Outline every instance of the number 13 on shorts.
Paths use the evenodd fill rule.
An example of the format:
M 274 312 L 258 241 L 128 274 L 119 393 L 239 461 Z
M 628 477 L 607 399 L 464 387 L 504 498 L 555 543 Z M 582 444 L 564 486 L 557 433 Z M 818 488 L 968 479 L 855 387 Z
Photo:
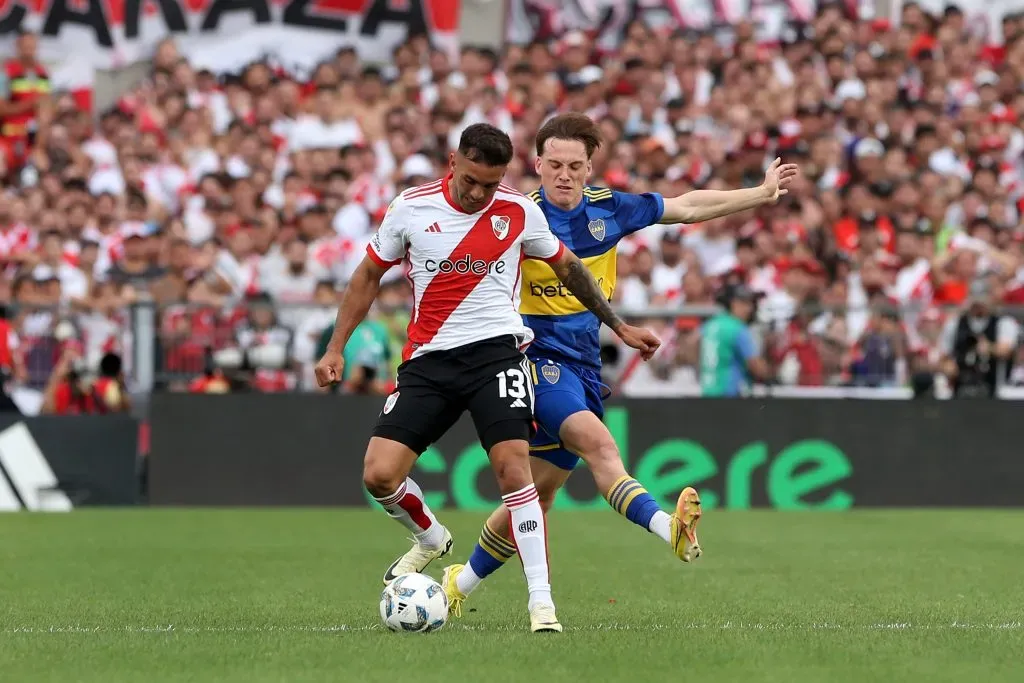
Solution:
M 524 358 L 520 366 L 506 369 L 497 373 L 499 399 L 512 399 L 511 407 L 529 407 L 532 412 L 534 405 L 534 393 L 529 366 L 530 361 Z

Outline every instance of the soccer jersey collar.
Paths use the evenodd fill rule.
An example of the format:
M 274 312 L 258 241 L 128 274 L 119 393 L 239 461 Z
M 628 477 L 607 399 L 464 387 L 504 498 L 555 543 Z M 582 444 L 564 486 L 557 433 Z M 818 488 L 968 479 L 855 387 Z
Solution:
M 449 173 L 441 180 L 442 192 L 445 199 L 451 208 L 460 213 L 470 215 L 474 215 L 486 212 L 493 204 L 496 197 L 496 193 L 488 203 L 482 208 L 475 212 L 468 212 L 461 207 L 451 194 L 449 184 L 453 178 L 453 174 Z
M 586 197 L 582 195 L 580 202 L 573 208 L 569 210 L 562 209 L 546 199 L 546 192 L 542 186 L 539 191 L 545 203 L 545 208 L 555 215 L 567 218 L 577 216 L 585 210 L 586 202 Z

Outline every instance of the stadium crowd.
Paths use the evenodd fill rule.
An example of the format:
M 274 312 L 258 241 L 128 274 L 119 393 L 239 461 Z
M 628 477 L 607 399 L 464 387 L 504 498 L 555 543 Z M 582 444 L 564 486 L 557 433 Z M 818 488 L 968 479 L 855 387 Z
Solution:
M 775 206 L 699 225 L 650 227 L 619 246 L 616 303 L 657 327 L 667 343 L 655 361 L 640 365 L 609 340 L 607 381 L 629 394 L 695 393 L 698 379 L 700 323 L 724 283 L 742 282 L 761 295 L 755 322 L 763 353 L 785 385 L 822 386 L 943 387 L 961 370 L 986 374 L 989 361 L 1008 368 L 1018 352 L 1018 329 L 1011 317 L 988 317 L 997 305 L 1024 303 L 1024 132 L 1024 19 L 1006 17 L 1003 45 L 988 45 L 970 32 L 958 9 L 935 17 L 906 2 L 900 22 L 855 21 L 830 4 L 809 24 L 789 27 L 780 43 L 759 43 L 750 23 L 711 33 L 656 32 L 634 21 L 615 53 L 599 53 L 586 33 L 571 32 L 552 44 L 509 45 L 500 53 L 469 46 L 454 61 L 420 35 L 407 40 L 384 68 L 364 64 L 347 48 L 302 80 L 258 62 L 234 76 L 197 71 L 169 40 L 155 52 L 151 77 L 94 118 L 61 93 L 33 92 L 35 36 L 25 34 L 0 86 L 4 121 L 3 200 L 0 204 L 0 299 L 5 304 L 0 364 L 16 381 L 51 393 L 55 374 L 93 371 L 109 353 L 132 361 L 131 303 L 157 305 L 157 386 L 174 390 L 223 391 L 246 384 L 264 392 L 313 388 L 311 368 L 329 334 L 338 297 L 395 193 L 445 174 L 447 155 L 465 125 L 485 120 L 509 132 L 518 152 L 504 181 L 526 192 L 535 188 L 533 136 L 552 112 L 583 111 L 598 121 L 606 141 L 595 157 L 592 184 L 630 192 L 656 191 L 672 197 L 694 188 L 728 189 L 757 184 L 772 157 L 800 164 L 803 175 L 786 200 Z M 387 392 L 408 319 L 409 285 L 396 267 L 386 280 L 375 311 L 350 344 L 346 391 Z

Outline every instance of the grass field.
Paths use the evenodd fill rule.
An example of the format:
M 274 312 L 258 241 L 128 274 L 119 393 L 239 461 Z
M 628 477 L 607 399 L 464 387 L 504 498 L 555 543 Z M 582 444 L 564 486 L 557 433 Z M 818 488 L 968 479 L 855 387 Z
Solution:
M 560 636 L 527 633 L 526 594 L 518 563 L 502 570 L 466 604 L 474 610 L 434 635 L 395 635 L 378 627 L 377 607 L 382 569 L 406 546 L 401 528 L 375 511 L 286 510 L 136 510 L 0 516 L 0 680 L 22 683 L 38 681 L 223 681 L 484 682 L 563 681 L 756 681 L 760 683 L 898 681 L 1024 681 L 1024 512 L 874 512 L 832 513 L 712 512 L 701 526 L 705 555 L 693 566 L 681 565 L 660 542 L 608 512 L 556 513 L 549 519 L 553 583 L 566 633 Z M 461 561 L 470 551 L 482 518 L 478 513 L 445 513 Z

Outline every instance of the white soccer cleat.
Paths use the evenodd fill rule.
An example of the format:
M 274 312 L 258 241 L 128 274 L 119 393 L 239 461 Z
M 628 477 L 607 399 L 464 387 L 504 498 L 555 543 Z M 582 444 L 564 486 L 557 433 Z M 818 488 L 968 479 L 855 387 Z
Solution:
M 559 633 L 563 632 L 563 628 L 557 618 L 554 606 L 545 604 L 541 604 L 536 606 L 530 611 L 531 627 L 531 632 L 552 632 Z
M 453 540 L 449 531 L 445 527 L 441 545 L 437 548 L 428 548 L 414 541 L 413 548 L 394 561 L 384 574 L 383 582 L 386 586 L 399 576 L 410 573 L 421 573 L 433 561 L 449 554 L 453 546 Z

